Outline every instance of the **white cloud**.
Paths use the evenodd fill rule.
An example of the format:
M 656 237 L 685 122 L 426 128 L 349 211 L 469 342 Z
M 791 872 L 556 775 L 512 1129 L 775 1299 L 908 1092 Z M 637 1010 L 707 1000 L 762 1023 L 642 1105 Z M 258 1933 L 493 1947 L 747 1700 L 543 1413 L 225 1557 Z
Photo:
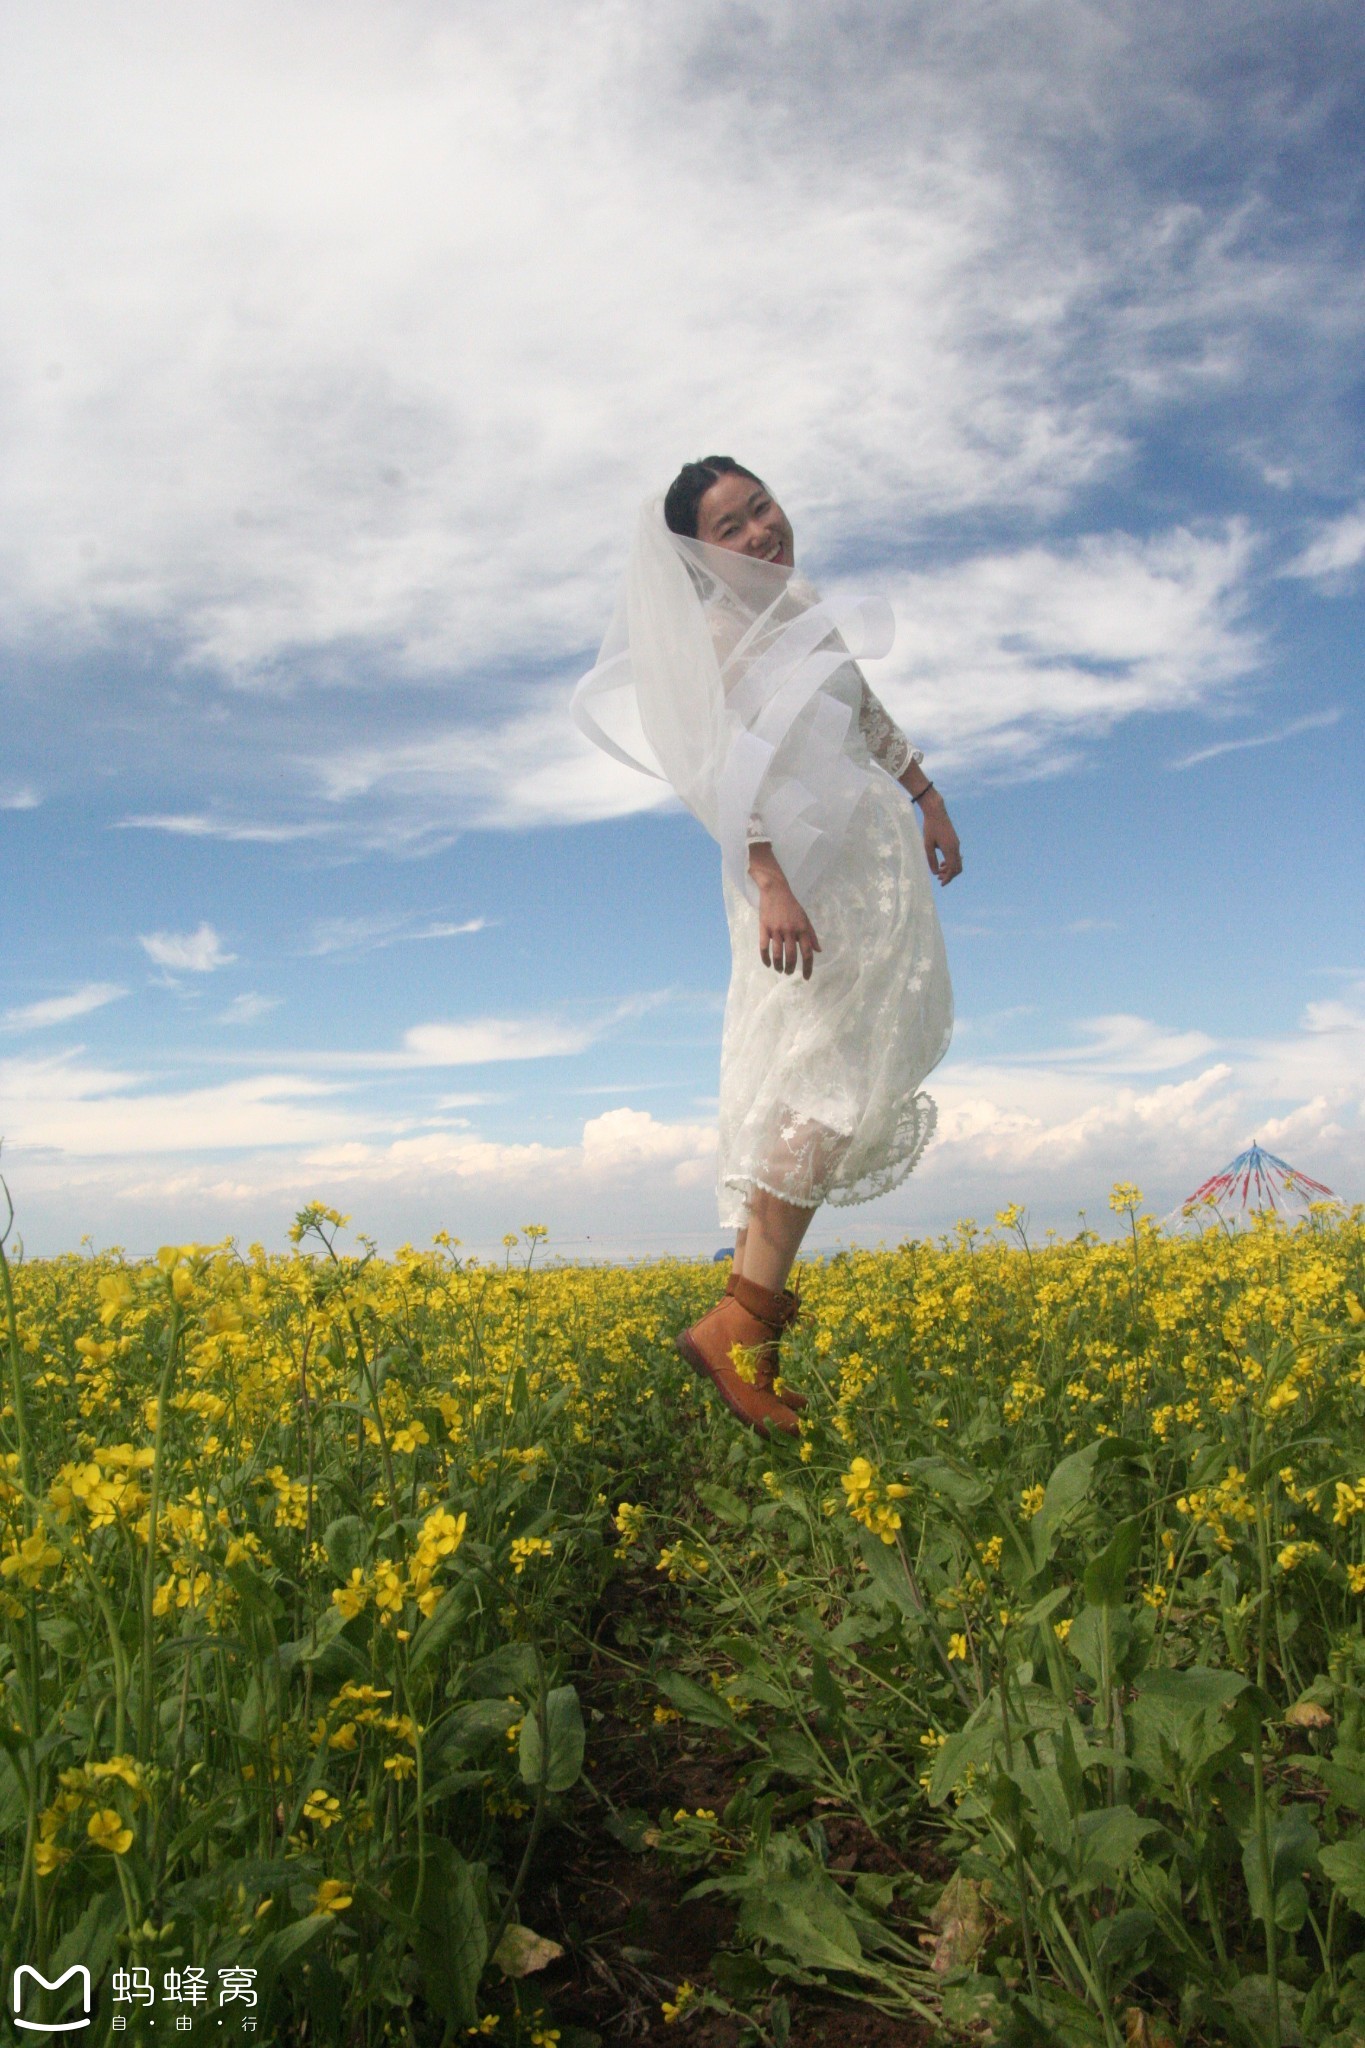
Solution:
M 202 922 L 194 932 L 185 934 L 162 932 L 141 935 L 139 942 L 153 962 L 171 972 L 207 973 L 231 963 L 237 956 L 225 951 L 219 935 L 208 922 Z
M 907 730 L 933 747 L 936 759 L 1009 776 L 1050 768 L 1069 758 L 1079 741 L 1105 733 L 1124 718 L 1206 705 L 1256 664 L 1259 646 L 1240 615 L 1247 600 L 1253 538 L 1235 522 L 1219 531 L 1196 534 L 1180 528 L 1145 540 L 1119 533 L 1090 535 L 1069 546 L 979 557 L 896 581 L 891 590 L 899 627 L 893 654 L 873 674 L 874 687 Z
M 106 983 L 87 983 L 66 995 L 42 999 L 6 1010 L 0 1020 L 4 1028 L 19 1031 L 45 1028 L 66 1023 L 96 1010 L 124 996 L 127 991 L 119 985 Z
M 269 997 L 256 992 L 245 992 L 235 996 L 226 1009 L 219 1014 L 219 1021 L 230 1024 L 247 1024 L 268 1013 L 279 1006 L 281 999 L 277 997 Z
M 270 1074 L 187 1090 L 149 1084 L 145 1075 L 57 1059 L 0 1061 L 0 1116 L 8 1147 L 19 1163 L 29 1151 L 54 1152 L 79 1159 L 122 1158 L 309 1145 L 374 1124 L 363 1112 L 331 1105 L 329 1084 L 304 1075 Z
M 1365 560 L 1365 503 L 1352 511 L 1322 525 L 1309 544 L 1283 571 L 1284 575 L 1336 584 Z
M 1187 544 L 1184 566 L 1122 541 L 994 571 L 995 610 L 978 635 L 960 605 L 994 594 L 990 571 L 897 579 L 896 565 L 942 557 L 944 532 L 1049 519 L 1125 461 L 1153 412 L 1283 375 L 1283 338 L 1350 359 L 1360 313 L 1300 221 L 1293 246 L 1230 185 L 1165 182 L 1154 166 L 1206 132 L 1227 30 L 1146 9 L 1139 34 L 1104 11 L 1044 0 L 1018 18 L 966 8 L 940 18 L 905 0 L 828 11 L 671 0 L 630 16 L 602 0 L 368 8 L 228 0 L 176 16 L 138 0 L 107 17 L 75 0 L 16 14 L 0 170 L 28 199 L 0 253 L 0 416 L 8 457 L 0 482 L 0 632 L 32 648 L 132 637 L 159 655 L 124 723 L 130 753 L 186 729 L 184 707 L 230 699 L 234 715 L 194 766 L 214 792 L 125 822 L 175 834 L 269 843 L 323 832 L 301 778 L 325 728 L 333 794 L 394 796 L 375 829 L 397 843 L 427 781 L 488 823 L 612 816 L 654 800 L 556 729 L 566 671 L 602 634 L 637 498 L 708 442 L 733 445 L 789 498 L 813 565 L 874 557 L 933 616 L 903 630 L 928 663 L 926 696 L 902 667 L 899 694 L 958 755 L 1055 765 L 1072 737 L 1132 711 L 1198 700 L 1242 663 L 1213 542 Z M 1238 103 L 1247 162 L 1280 135 L 1281 101 L 1271 92 Z M 1151 646 L 1121 585 L 1125 546 L 1153 606 Z M 966 649 L 983 711 L 952 699 L 950 664 Z M 1019 594 L 1035 607 L 1016 656 L 1003 613 Z M 450 705 L 444 759 L 424 759 L 435 704 Z M 1117 648 L 1107 654 L 1100 595 L 1119 598 Z M 1045 596 L 1067 589 L 1080 615 L 1046 616 Z M 1197 629 L 1186 656 L 1172 649 L 1177 615 Z
M 1173 771 L 1183 771 L 1230 753 L 1278 745 L 1305 732 L 1325 729 L 1338 723 L 1342 715 L 1340 708 L 1331 708 L 1320 713 L 1310 714 L 1281 726 L 1273 731 L 1210 744 L 1172 761 L 1169 765 Z
M 24 811 L 39 808 L 42 800 L 38 792 L 30 786 L 12 787 L 0 793 L 0 811 Z
M 340 917 L 318 920 L 313 925 L 306 952 L 315 957 L 338 955 L 352 956 L 390 947 L 399 943 L 440 940 L 476 934 L 490 927 L 490 920 L 480 917 L 455 922 L 436 919 L 424 921 L 415 913 L 387 913 L 362 917 Z
M 887 588 L 900 626 L 890 658 L 869 668 L 870 680 L 894 717 L 945 766 L 1005 778 L 1046 771 L 1070 759 L 1077 746 L 1130 717 L 1211 704 L 1258 662 L 1258 642 L 1241 620 L 1254 544 L 1245 526 L 1197 535 L 1180 529 L 1145 540 L 1124 534 L 1091 535 L 1067 546 L 974 557 L 914 576 L 869 576 L 859 582 Z M 402 833 L 449 831 L 452 814 L 478 825 L 508 827 L 598 819 L 660 807 L 674 801 L 666 786 L 612 762 L 578 734 L 567 717 L 567 691 L 555 690 L 552 701 L 497 726 L 464 724 L 392 740 L 376 739 L 317 760 L 316 774 L 324 799 L 339 806 L 376 798 L 399 813 Z
M 388 1109 L 364 1097 L 361 1072 L 319 1080 L 315 1063 L 196 1088 L 70 1059 L 0 1063 L 0 1127 L 27 1241 L 59 1248 L 88 1228 L 101 1238 L 217 1237 L 233 1227 L 278 1240 L 292 1211 L 309 1198 L 340 1199 L 364 1228 L 396 1242 L 444 1225 L 469 1241 L 491 1242 L 527 1220 L 547 1222 L 560 1249 L 630 1253 L 714 1245 L 714 1124 L 710 1115 L 670 1121 L 625 1102 L 585 1120 L 574 1142 L 508 1138 L 451 1118 L 451 1111 L 498 1117 L 497 1103 L 471 1094 Z M 1204 1033 L 1127 1015 L 1091 1020 L 1070 1043 L 1026 1057 L 952 1057 L 927 1085 L 939 1104 L 939 1134 L 918 1171 L 895 1195 L 855 1210 L 822 1210 L 810 1242 L 871 1241 L 943 1229 L 964 1213 L 986 1220 L 1008 1200 L 1026 1201 L 1036 1222 L 1073 1227 L 1078 1207 L 1107 1228 L 1106 1192 L 1117 1179 L 1138 1181 L 1154 1213 L 1165 1214 L 1255 1135 L 1352 1202 L 1365 1192 L 1365 982 L 1307 1007 L 1297 1030 L 1212 1045 Z M 490 1045 L 438 1041 L 430 1055 L 488 1055 Z
M 450 1024 L 434 1023 L 410 1028 L 403 1036 L 403 1063 L 415 1066 L 447 1066 L 536 1059 L 580 1053 L 595 1040 L 603 1027 L 599 1024 L 573 1024 L 550 1019 L 512 1018 L 476 1020 Z
M 118 829 L 159 831 L 173 836 L 212 839 L 233 843 L 283 844 L 325 836 L 330 827 L 324 822 L 297 824 L 222 820 L 198 814 L 150 814 L 130 816 L 118 822 Z
M 1086 1037 L 1080 1044 L 1016 1056 L 1022 1065 L 1049 1064 L 1093 1071 L 1128 1074 L 1166 1072 L 1204 1057 L 1215 1050 L 1215 1041 L 1202 1031 L 1169 1032 L 1138 1016 L 1118 1013 L 1080 1021 L 1078 1028 Z

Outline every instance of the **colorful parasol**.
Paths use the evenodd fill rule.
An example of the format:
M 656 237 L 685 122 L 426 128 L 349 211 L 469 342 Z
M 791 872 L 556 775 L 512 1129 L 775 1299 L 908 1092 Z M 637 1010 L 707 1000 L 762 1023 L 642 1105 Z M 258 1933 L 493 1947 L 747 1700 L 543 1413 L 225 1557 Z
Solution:
M 1219 1172 L 1208 1179 L 1181 1204 L 1180 1215 L 1187 1221 L 1213 1220 L 1214 1212 L 1222 1223 L 1240 1227 L 1259 1214 L 1270 1212 L 1290 1222 L 1304 1218 L 1313 1204 L 1338 1200 L 1330 1189 L 1254 1143 Z

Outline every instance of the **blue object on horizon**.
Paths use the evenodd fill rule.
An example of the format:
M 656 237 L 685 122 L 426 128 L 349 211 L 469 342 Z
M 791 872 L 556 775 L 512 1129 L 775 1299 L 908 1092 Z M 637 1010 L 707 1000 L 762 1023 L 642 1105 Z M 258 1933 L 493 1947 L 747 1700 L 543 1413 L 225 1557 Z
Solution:
M 717 1263 L 734 1258 L 734 1246 L 720 1248 L 713 1256 L 713 1263 Z

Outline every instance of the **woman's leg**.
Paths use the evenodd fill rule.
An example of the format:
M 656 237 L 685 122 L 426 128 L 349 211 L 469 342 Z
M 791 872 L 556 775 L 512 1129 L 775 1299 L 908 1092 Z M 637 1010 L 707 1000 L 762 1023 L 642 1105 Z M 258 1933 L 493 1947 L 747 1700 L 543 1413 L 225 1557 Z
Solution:
M 734 1270 L 744 1278 L 776 1295 L 782 1292 L 804 1236 L 814 1216 L 816 1209 L 787 1203 L 763 1189 L 753 1188 L 749 1197 L 745 1229 L 737 1240 Z

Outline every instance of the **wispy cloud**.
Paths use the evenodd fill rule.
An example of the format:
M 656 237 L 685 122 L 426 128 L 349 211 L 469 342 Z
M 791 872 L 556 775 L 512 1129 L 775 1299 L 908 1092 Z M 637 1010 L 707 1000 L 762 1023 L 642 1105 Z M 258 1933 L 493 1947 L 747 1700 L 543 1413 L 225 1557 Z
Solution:
M 30 786 L 0 790 L 0 811 L 25 811 L 38 808 L 42 800 L 40 794 Z
M 117 829 L 158 831 L 175 836 L 210 839 L 233 843 L 283 844 L 326 836 L 333 829 L 325 820 L 306 823 L 274 823 L 262 821 L 230 821 L 199 814 L 150 814 L 130 816 L 117 821 Z
M 1015 1055 L 1019 1065 L 1052 1065 L 1127 1075 L 1169 1071 L 1205 1058 L 1216 1050 L 1216 1041 L 1201 1031 L 1169 1032 L 1138 1016 L 1118 1013 L 1080 1021 L 1078 1028 L 1083 1035 L 1079 1043 Z
M 193 933 L 180 934 L 162 931 L 140 936 L 139 942 L 152 961 L 170 972 L 208 973 L 231 963 L 237 956 L 226 951 L 218 934 L 209 922 L 202 922 Z
M 1341 708 L 1331 708 L 1320 713 L 1310 714 L 1267 732 L 1214 743 L 1174 760 L 1167 765 L 1174 771 L 1184 771 L 1229 753 L 1278 745 L 1305 732 L 1325 729 L 1338 723 L 1342 716 Z
M 1281 571 L 1286 576 L 1310 579 L 1332 585 L 1340 582 L 1365 560 L 1365 503 L 1334 520 L 1323 524 L 1305 549 Z
M 354 956 L 408 942 L 444 940 L 474 934 L 490 928 L 490 920 L 480 917 L 459 921 L 422 918 L 420 914 L 392 913 L 365 917 L 331 918 L 317 921 L 313 926 L 306 951 L 312 957 Z
M 280 1006 L 280 998 L 267 996 L 254 992 L 245 992 L 236 996 L 223 1012 L 219 1013 L 219 1022 L 236 1025 L 250 1023 Z
M 125 996 L 127 992 L 122 986 L 108 983 L 88 983 L 65 995 L 42 999 L 6 1010 L 0 1020 L 4 1028 L 14 1031 L 48 1028 L 66 1023 L 97 1010 Z

